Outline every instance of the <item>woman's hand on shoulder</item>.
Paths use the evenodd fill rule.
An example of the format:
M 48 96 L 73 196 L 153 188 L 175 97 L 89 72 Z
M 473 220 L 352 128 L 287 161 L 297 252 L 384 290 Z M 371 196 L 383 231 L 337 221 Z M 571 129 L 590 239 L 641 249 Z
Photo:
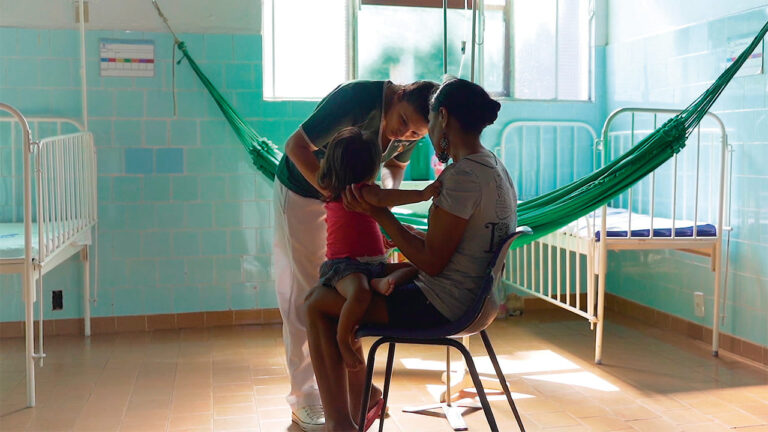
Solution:
M 422 196 L 425 201 L 438 196 L 441 191 L 442 185 L 440 181 L 436 180 L 422 190 Z
M 342 195 L 343 202 L 344 206 L 347 210 L 354 211 L 371 215 L 379 208 L 368 201 L 363 194 L 363 189 L 371 188 L 374 185 L 366 185 L 364 188 L 357 184 L 353 185 L 348 185 Z

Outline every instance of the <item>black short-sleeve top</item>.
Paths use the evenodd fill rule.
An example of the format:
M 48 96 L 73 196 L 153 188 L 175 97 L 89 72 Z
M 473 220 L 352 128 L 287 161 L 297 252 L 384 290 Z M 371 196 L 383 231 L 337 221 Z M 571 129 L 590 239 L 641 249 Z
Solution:
M 322 159 L 328 144 L 336 133 L 343 128 L 355 126 L 370 136 L 378 137 L 380 142 L 382 111 L 385 89 L 393 83 L 386 81 L 365 81 L 361 80 L 343 83 L 322 99 L 308 119 L 301 124 L 300 130 L 308 141 L 317 148 L 316 157 Z M 287 155 L 282 155 L 276 175 L 279 181 L 292 191 L 304 197 L 320 199 L 321 195 L 304 177 Z M 382 157 L 382 163 L 392 159 L 405 163 L 409 161 L 416 141 L 391 141 Z

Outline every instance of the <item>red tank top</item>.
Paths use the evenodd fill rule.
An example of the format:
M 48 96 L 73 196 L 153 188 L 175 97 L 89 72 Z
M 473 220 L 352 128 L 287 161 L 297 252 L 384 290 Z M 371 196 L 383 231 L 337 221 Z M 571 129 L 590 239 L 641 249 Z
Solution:
M 374 257 L 385 255 L 386 251 L 384 247 L 383 238 L 378 223 L 370 216 L 362 213 L 349 211 L 345 209 L 341 200 L 325 203 L 327 215 L 326 219 L 327 229 L 327 242 L 326 259 Z

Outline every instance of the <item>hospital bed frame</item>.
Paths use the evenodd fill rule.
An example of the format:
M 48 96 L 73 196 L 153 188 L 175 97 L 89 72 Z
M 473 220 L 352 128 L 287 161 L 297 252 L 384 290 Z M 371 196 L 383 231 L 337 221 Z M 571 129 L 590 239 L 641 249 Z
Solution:
M 20 125 L 23 154 L 23 209 L 24 251 L 23 256 L 14 258 L 0 258 L 0 273 L 21 273 L 25 311 L 26 370 L 27 399 L 29 408 L 35 406 L 35 359 L 43 360 L 43 275 L 78 252 L 83 263 L 84 292 L 83 299 L 85 336 L 90 336 L 90 267 L 89 246 L 92 241 L 92 230 L 97 222 L 96 189 L 96 157 L 92 134 L 83 130 L 82 126 L 73 120 L 61 118 L 26 118 L 12 106 L 0 102 L 0 111 L 10 113 L 11 117 L 0 116 L 0 122 L 10 122 L 11 143 L 14 155 L 17 140 L 16 133 Z M 33 142 L 30 123 L 38 130 L 41 124 L 49 124 L 57 131 L 58 135 Z M 39 302 L 38 353 L 34 352 L 34 301 Z M 61 135 L 63 125 L 80 131 L 72 134 Z M 13 176 L 15 182 L 15 159 L 12 155 Z M 33 229 L 37 235 L 36 244 L 33 244 Z M 37 283 L 38 293 L 34 292 Z M 12 200 L 16 204 L 15 194 Z
M 504 284 L 525 294 L 539 298 L 587 319 L 595 333 L 595 363 L 600 364 L 602 360 L 606 279 L 609 251 L 666 249 L 686 252 L 710 258 L 710 269 L 714 274 L 714 286 L 712 348 L 713 355 L 718 356 L 721 286 L 723 232 L 731 229 L 725 226 L 728 144 L 725 126 L 716 115 L 708 113 L 707 117 L 713 120 L 716 127 L 706 130 L 699 127 L 692 135 L 683 151 L 670 161 L 673 171 L 671 209 L 672 230 L 669 237 L 655 236 L 653 225 L 660 205 L 658 197 L 663 188 L 657 186 L 657 173 L 662 167 L 650 174 L 650 235 L 642 237 L 633 235 L 630 228 L 624 237 L 595 236 L 596 232 L 607 233 L 607 211 L 610 204 L 620 201 L 629 213 L 629 225 L 634 212 L 632 194 L 638 192 L 638 185 L 599 210 L 602 218 L 585 219 L 590 232 L 587 236 L 558 231 L 510 253 Z M 663 109 L 623 108 L 615 111 L 605 121 L 600 139 L 596 139 L 595 131 L 586 123 L 540 121 L 511 123 L 503 129 L 500 149 L 503 156 L 508 150 L 506 140 L 510 132 L 518 128 L 554 127 L 558 134 L 565 128 L 580 128 L 594 138 L 594 168 L 609 161 L 609 144 L 624 135 L 634 146 L 636 134 L 648 134 L 651 130 L 635 130 L 636 117 L 641 114 L 653 116 L 653 130 L 659 125 L 658 116 L 675 116 L 679 111 Z M 678 158 L 686 152 L 696 152 L 695 192 L 693 198 L 694 227 L 700 224 L 699 206 L 702 192 L 698 186 L 704 175 L 711 175 L 717 188 L 717 195 L 715 221 L 708 221 L 717 227 L 715 236 L 699 236 L 699 228 L 694 228 L 691 237 L 676 236 L 675 222 L 678 205 Z M 711 147 L 716 147 L 715 161 L 703 161 L 701 156 L 702 146 L 702 134 L 710 135 L 720 140 Z M 612 132 L 611 128 L 621 116 L 630 116 L 629 127 L 626 131 Z M 581 276 L 582 260 L 586 261 L 586 277 Z M 702 165 L 709 165 L 710 171 L 702 173 L 707 167 Z M 586 301 L 582 301 L 582 293 L 586 293 Z M 511 172 L 514 167 L 506 166 Z

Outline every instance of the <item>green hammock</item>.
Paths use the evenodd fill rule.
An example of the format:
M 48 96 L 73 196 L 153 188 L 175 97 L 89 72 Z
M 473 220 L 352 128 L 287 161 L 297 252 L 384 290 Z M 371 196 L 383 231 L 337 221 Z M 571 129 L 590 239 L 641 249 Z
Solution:
M 629 188 L 671 158 L 684 147 L 689 136 L 768 31 L 767 22 L 751 43 L 702 95 L 677 115 L 670 119 L 621 156 L 594 172 L 558 189 L 521 203 L 518 208 L 518 224 L 531 227 L 535 235 L 522 237 L 522 244 L 529 243 L 558 229 L 600 207 Z M 259 135 L 232 107 L 204 74 L 190 55 L 184 43 L 179 41 L 177 46 L 203 84 L 212 96 L 239 139 L 249 154 L 255 166 L 270 179 L 274 179 L 278 163 L 282 155 L 274 144 Z M 426 229 L 426 215 L 396 209 L 395 214 L 401 222 L 411 224 L 422 229 Z

